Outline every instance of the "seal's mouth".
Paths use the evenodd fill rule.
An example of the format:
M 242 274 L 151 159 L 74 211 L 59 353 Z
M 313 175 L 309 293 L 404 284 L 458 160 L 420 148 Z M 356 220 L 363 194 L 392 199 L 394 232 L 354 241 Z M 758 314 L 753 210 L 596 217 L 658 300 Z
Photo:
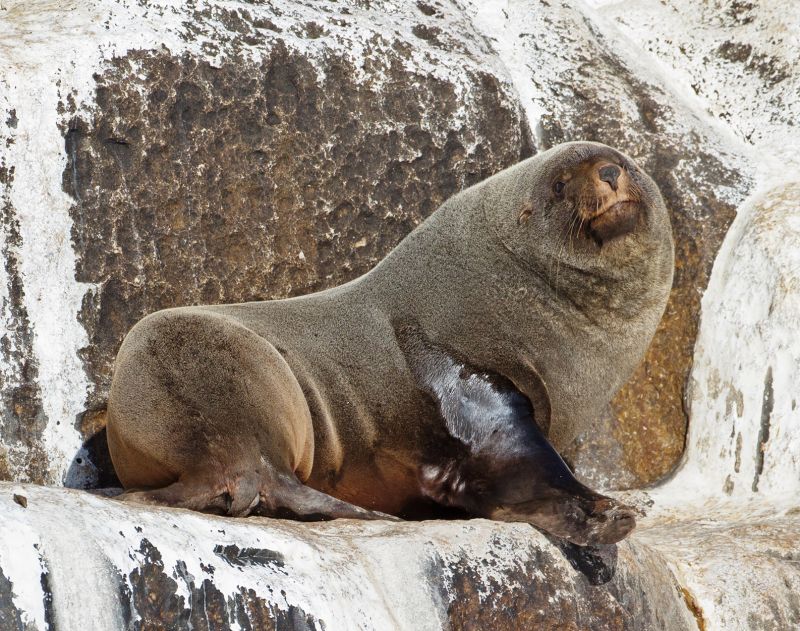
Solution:
M 633 231 L 637 225 L 640 213 L 640 203 L 632 200 L 623 200 L 615 203 L 606 209 L 601 211 L 589 220 L 587 227 L 589 235 L 600 245 L 619 237 L 626 235 Z

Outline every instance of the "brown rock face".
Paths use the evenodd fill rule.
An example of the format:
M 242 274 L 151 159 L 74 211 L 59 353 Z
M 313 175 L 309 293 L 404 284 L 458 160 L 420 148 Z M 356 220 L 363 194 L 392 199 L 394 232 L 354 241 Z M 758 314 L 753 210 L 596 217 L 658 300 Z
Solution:
M 64 173 L 64 187 L 75 199 L 73 240 L 78 256 L 77 280 L 98 284 L 98 290 L 87 295 L 80 317 L 92 343 L 83 351 L 88 373 L 96 383 L 88 408 L 103 407 L 115 355 L 125 332 L 145 314 L 168 306 L 270 299 L 306 293 L 343 283 L 367 271 L 447 197 L 532 153 L 517 107 L 494 76 L 467 72 L 456 80 L 469 85 L 467 101 L 456 84 L 405 69 L 403 49 L 390 52 L 373 63 L 364 81 L 353 80 L 359 69 L 335 55 L 326 58 L 323 69 L 278 43 L 262 63 L 231 59 L 216 67 L 192 57 L 145 51 L 115 60 L 97 80 L 97 110 L 91 118 L 75 116 L 65 136 L 69 162 Z
M 141 561 L 128 577 L 119 577 L 119 592 L 122 616 L 125 627 L 143 631 L 157 631 L 165 628 L 180 631 L 202 628 L 213 629 L 232 629 L 236 624 L 239 629 L 273 631 L 285 630 L 300 631 L 317 631 L 325 628 L 319 622 L 296 606 L 282 608 L 260 596 L 251 588 L 239 587 L 236 593 L 227 596 L 214 584 L 214 566 L 208 565 L 206 576 L 195 577 L 188 573 L 185 566 L 176 568 L 172 575 L 166 570 L 160 551 L 145 537 L 139 549 Z M 178 594 L 179 581 L 186 584 L 187 597 Z M 140 618 L 133 622 L 133 611 Z M 245 566 L 254 563 L 251 559 Z
M 530 545 L 517 551 L 519 562 L 515 568 L 496 573 L 498 578 L 487 580 L 469 559 L 465 558 L 447 565 L 448 581 L 443 581 L 442 592 L 451 596 L 447 612 L 450 628 L 464 631 L 534 629 L 551 631 L 592 629 L 623 630 L 690 628 L 691 620 L 686 610 L 670 590 L 653 590 L 653 584 L 672 587 L 674 580 L 666 568 L 658 566 L 661 559 L 646 548 L 629 544 L 618 550 L 617 546 L 602 546 L 598 548 L 583 548 L 567 544 L 557 554 Z M 633 565 L 646 570 L 640 574 L 628 570 Z M 565 571 L 566 561 L 575 573 Z

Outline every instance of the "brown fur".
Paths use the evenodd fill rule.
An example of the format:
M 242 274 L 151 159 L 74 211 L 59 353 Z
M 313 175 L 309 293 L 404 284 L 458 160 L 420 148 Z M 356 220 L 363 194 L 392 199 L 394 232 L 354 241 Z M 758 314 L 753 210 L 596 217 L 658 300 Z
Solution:
M 237 514 L 252 512 L 310 518 L 323 516 L 380 517 L 376 511 L 397 514 L 421 498 L 420 463 L 453 442 L 435 406 L 421 390 L 398 343 L 396 323 L 413 321 L 429 340 L 478 367 L 505 377 L 532 402 L 535 418 L 557 449 L 564 448 L 628 378 L 643 355 L 663 311 L 671 283 L 673 248 L 667 213 L 655 185 L 627 157 L 596 143 L 570 143 L 533 157 L 451 198 L 368 274 L 335 289 L 288 300 L 170 309 L 147 316 L 130 331 L 119 352 L 109 401 L 109 446 L 117 472 L 131 499 Z M 631 225 L 606 240 L 591 234 L 591 222 L 626 199 L 641 200 Z M 596 178 L 597 168 L 611 161 L 626 165 L 615 192 Z M 552 193 L 558 177 L 566 180 L 562 196 Z

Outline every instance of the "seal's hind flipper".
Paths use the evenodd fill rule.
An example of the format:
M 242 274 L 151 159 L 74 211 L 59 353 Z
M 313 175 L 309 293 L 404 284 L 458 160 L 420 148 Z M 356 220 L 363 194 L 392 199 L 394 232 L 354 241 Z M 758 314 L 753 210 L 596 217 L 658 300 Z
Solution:
M 268 517 L 285 518 L 303 521 L 323 521 L 341 518 L 368 520 L 384 520 L 399 521 L 400 518 L 377 511 L 362 508 L 331 496 L 327 494 L 304 485 L 293 476 L 280 475 L 267 488 L 262 490 L 260 502 L 253 509 L 250 514 Z
M 292 474 L 279 474 L 263 471 L 251 475 L 229 476 L 228 483 L 201 477 L 187 477 L 162 488 L 147 490 L 129 490 L 115 498 L 123 501 L 151 505 L 189 509 L 214 514 L 241 517 L 249 515 L 293 519 L 303 521 L 322 521 L 340 518 L 372 520 L 399 520 L 398 517 L 359 507 L 304 485 Z
M 260 479 L 255 476 L 237 476 L 228 483 L 212 482 L 204 478 L 185 478 L 161 488 L 148 490 L 128 490 L 115 499 L 130 502 L 151 505 L 190 509 L 207 513 L 232 516 L 247 516 L 259 500 Z

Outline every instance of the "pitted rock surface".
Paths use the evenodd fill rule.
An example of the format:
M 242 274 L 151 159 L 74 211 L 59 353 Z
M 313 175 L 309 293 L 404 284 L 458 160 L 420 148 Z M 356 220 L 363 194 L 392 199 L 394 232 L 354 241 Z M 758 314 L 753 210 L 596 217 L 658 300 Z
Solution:
M 379 78 L 353 81 L 357 70 L 345 59 L 330 56 L 323 69 L 279 44 L 260 65 L 231 58 L 218 67 L 192 57 L 142 51 L 116 60 L 97 79 L 97 111 L 91 119 L 72 118 L 65 142 L 69 158 L 63 186 L 75 199 L 73 240 L 78 256 L 78 280 L 98 284 L 98 290 L 87 295 L 80 318 L 90 333 L 90 346 L 83 350 L 88 372 L 97 384 L 88 406 L 103 407 L 115 355 L 125 333 L 146 313 L 172 306 L 270 299 L 302 294 L 341 284 L 367 271 L 447 197 L 532 153 L 517 107 L 496 77 L 483 73 L 454 78 L 469 85 L 469 101 L 463 103 L 453 83 L 405 70 L 402 51 L 374 61 Z

